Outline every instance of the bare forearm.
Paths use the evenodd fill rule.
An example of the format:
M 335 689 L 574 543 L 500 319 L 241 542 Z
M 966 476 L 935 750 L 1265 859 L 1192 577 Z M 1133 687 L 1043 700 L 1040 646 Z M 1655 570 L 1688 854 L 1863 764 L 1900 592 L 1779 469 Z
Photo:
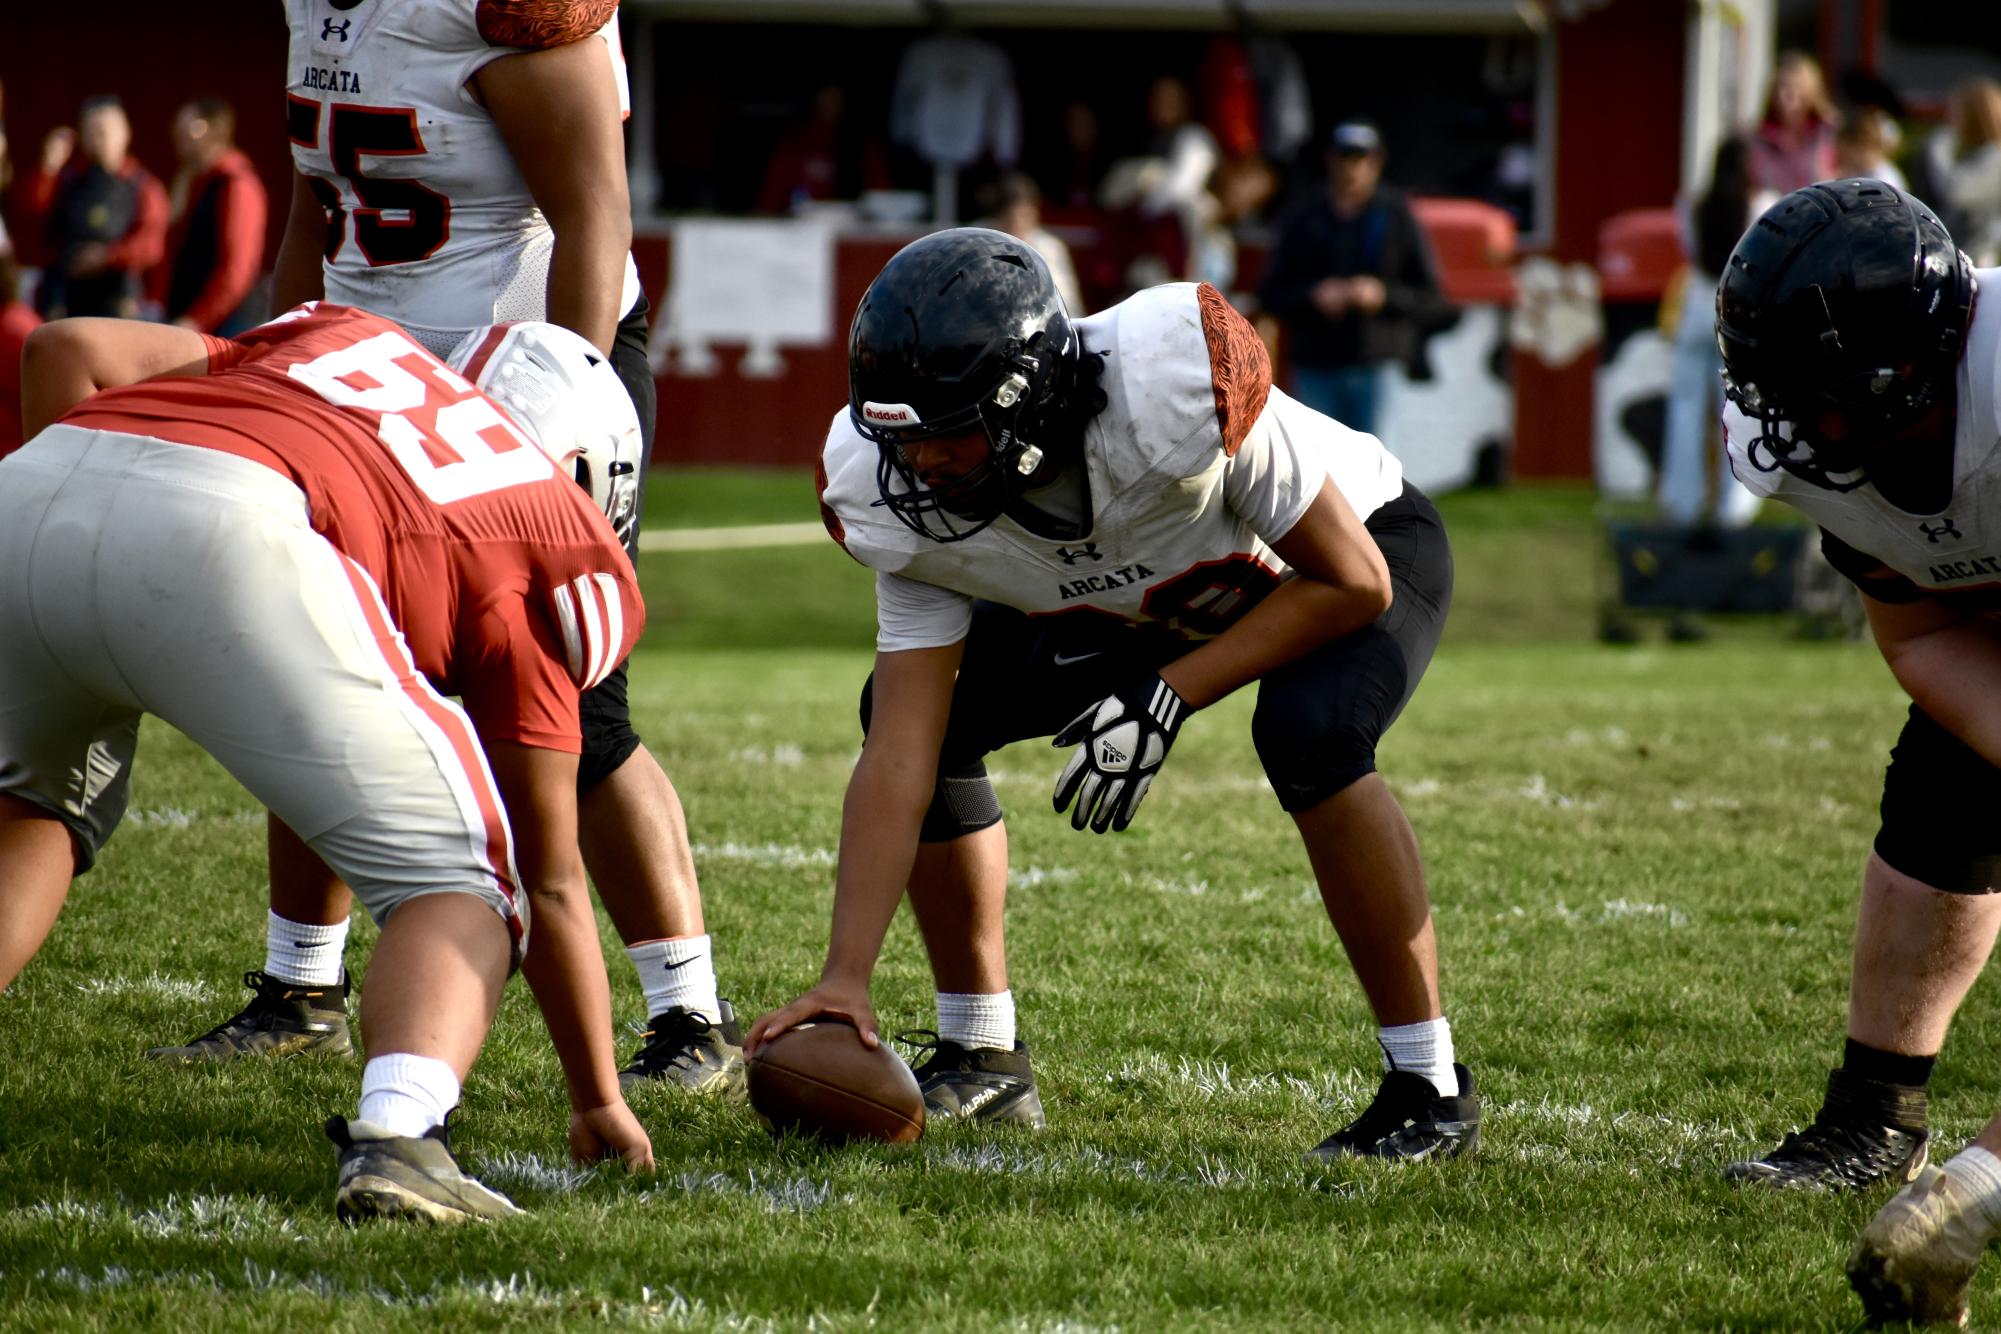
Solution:
M 935 781 L 935 759 L 928 766 L 888 754 L 865 753 L 850 783 L 844 805 L 841 847 L 828 959 L 822 973 L 823 981 L 842 980 L 866 985 L 907 884 L 914 860 L 925 805 Z
M 280 313 L 308 301 L 322 299 L 324 295 L 323 261 L 326 249 L 328 218 L 305 177 L 295 171 L 285 229 L 274 260 L 273 277 L 273 313 Z
M 612 1050 L 609 990 L 594 916 L 580 869 L 572 882 L 559 891 L 537 893 L 533 900 L 530 946 L 521 969 L 535 996 L 563 1067 L 573 1108 L 580 1110 L 609 1105 L 620 1099 Z
M 273 270 L 273 312 L 281 313 L 305 302 L 323 299 L 324 294 L 324 274 L 322 264 L 322 248 L 289 231 L 280 244 Z
M 625 259 L 631 244 L 630 219 L 609 210 L 592 208 L 557 225 L 547 288 L 547 316 L 549 321 L 567 327 L 588 339 L 609 357 L 620 319 Z
M 1376 589 L 1342 587 L 1301 575 L 1288 580 L 1221 635 L 1170 664 L 1160 674 L 1191 708 L 1202 708 L 1316 648 L 1368 625 L 1387 607 Z

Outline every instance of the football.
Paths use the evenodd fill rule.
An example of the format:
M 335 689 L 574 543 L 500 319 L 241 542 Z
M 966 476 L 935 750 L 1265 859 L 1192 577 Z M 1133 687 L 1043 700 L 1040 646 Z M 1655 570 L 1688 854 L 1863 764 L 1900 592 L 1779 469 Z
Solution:
M 762 1046 L 747 1064 L 747 1088 L 750 1105 L 774 1136 L 795 1130 L 834 1143 L 865 1139 L 900 1145 L 920 1138 L 925 1122 L 924 1100 L 911 1070 L 886 1043 L 872 1050 L 863 1045 L 852 1026 L 832 1018 L 799 1025 Z

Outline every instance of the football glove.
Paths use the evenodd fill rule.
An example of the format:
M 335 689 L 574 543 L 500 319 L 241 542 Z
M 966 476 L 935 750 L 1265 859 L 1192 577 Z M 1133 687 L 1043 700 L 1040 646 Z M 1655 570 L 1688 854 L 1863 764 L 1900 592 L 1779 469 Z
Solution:
M 1155 673 L 1089 707 L 1053 738 L 1054 747 L 1078 746 L 1057 781 L 1053 796 L 1055 810 L 1061 814 L 1076 799 L 1070 815 L 1073 828 L 1083 830 L 1087 823 L 1095 833 L 1126 830 L 1170 747 L 1188 710 L 1178 693 Z

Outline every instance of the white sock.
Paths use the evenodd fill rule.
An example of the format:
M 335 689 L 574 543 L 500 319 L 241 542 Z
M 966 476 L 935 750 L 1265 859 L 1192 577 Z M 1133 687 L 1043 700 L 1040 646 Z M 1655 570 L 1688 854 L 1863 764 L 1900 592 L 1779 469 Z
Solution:
M 1379 1029 L 1379 1042 L 1383 1050 L 1385 1070 L 1402 1070 L 1427 1077 L 1441 1096 L 1455 1096 L 1459 1091 L 1456 1073 L 1453 1069 L 1455 1054 L 1449 1023 L 1444 1017 L 1437 1019 Z
M 286 982 L 309 986 L 336 986 L 341 980 L 344 950 L 349 927 L 347 919 L 328 925 L 292 922 L 273 911 L 268 914 L 265 972 Z
M 650 1019 L 678 1007 L 692 1011 L 715 1024 L 721 1019 L 709 934 L 652 941 L 626 947 L 626 953 L 637 971 L 647 1001 L 646 1017 Z
M 1942 1170 L 1974 1194 L 1990 1227 L 2001 1226 L 2001 1158 L 1979 1145 L 1971 1145 L 1942 1165 Z
M 358 1119 L 377 1125 L 400 1137 L 417 1138 L 444 1122 L 446 1116 L 459 1101 L 460 1083 L 451 1066 L 442 1060 L 405 1053 L 394 1053 L 370 1058 L 364 1069 Z
M 994 1048 L 1010 1051 L 1014 1049 L 1016 1030 L 1015 1006 L 1010 989 L 997 993 L 936 993 L 937 1027 L 941 1039 L 972 1048 Z

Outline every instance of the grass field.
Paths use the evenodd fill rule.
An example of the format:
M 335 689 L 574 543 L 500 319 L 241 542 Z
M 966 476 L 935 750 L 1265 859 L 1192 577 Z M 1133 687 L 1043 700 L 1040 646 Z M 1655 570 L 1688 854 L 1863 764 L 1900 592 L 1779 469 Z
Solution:
M 257 809 L 226 775 L 167 728 L 148 725 L 130 818 L 0 1011 L 0 1326 L 286 1329 L 601 1324 L 703 1329 L 1848 1328 L 1860 1322 L 1839 1263 L 1876 1200 L 1733 1193 L 1714 1170 L 1808 1116 L 1839 1046 L 1854 888 L 1900 696 L 1869 648 L 1795 642 L 1773 621 L 1731 626 L 1709 646 L 1612 650 L 1591 645 L 1591 504 L 1579 493 L 1450 498 L 1461 588 L 1445 649 L 1382 757 L 1429 857 L 1449 1014 L 1486 1099 L 1485 1147 L 1476 1159 L 1411 1169 L 1305 1169 L 1298 1155 L 1359 1109 L 1377 1078 L 1368 1017 L 1248 741 L 1249 698 L 1231 699 L 1192 722 L 1132 832 L 1104 840 L 1074 833 L 1045 806 L 1057 761 L 1039 742 L 996 757 L 1015 855 L 1011 940 L 1016 992 L 1051 1118 L 1040 1135 L 937 1131 L 905 1152 L 774 1146 L 741 1104 L 639 1097 L 662 1166 L 651 1180 L 566 1165 L 560 1078 L 524 987 L 513 986 L 460 1113 L 462 1157 L 532 1212 L 504 1225 L 451 1232 L 337 1226 L 330 1211 L 333 1154 L 317 1123 L 352 1106 L 359 1066 L 315 1061 L 190 1071 L 152 1067 L 138 1049 L 197 1031 L 239 1004 L 234 975 L 262 959 L 262 842 Z M 686 797 L 724 989 L 749 1016 L 812 979 L 824 944 L 840 794 L 857 746 L 854 704 L 871 643 L 869 579 L 831 546 L 645 560 L 653 620 L 633 670 L 635 713 Z M 653 522 L 699 526 L 810 517 L 810 484 L 792 475 L 668 474 Z M 1956 1144 L 1994 1107 L 2001 1057 L 1973 1040 L 1997 1019 L 1992 989 L 1976 991 L 1933 1087 L 1940 1140 Z M 875 997 L 887 1029 L 930 1025 L 929 978 L 907 917 L 892 930 Z M 605 929 L 620 1020 L 640 1018 L 637 985 Z M 364 971 L 373 928 L 359 925 L 350 960 Z

